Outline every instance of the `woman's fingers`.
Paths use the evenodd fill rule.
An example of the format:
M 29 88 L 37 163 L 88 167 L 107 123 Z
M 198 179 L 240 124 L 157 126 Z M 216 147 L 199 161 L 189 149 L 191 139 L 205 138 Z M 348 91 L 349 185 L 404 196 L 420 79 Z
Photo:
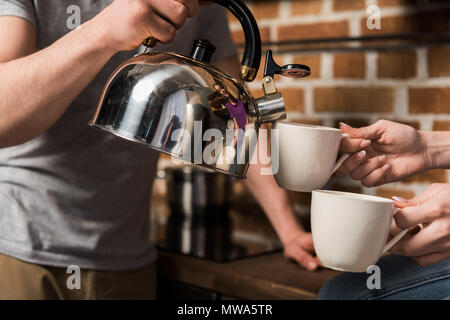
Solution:
M 396 223 L 399 228 L 405 229 L 417 225 L 421 223 L 425 223 L 430 222 L 440 217 L 441 211 L 438 203 L 433 201 L 429 201 L 420 205 L 402 208 L 402 209 L 398 211 L 394 218 Z
M 391 167 L 389 164 L 384 164 L 382 167 L 375 170 L 365 177 L 361 179 L 362 184 L 367 187 L 372 187 L 380 185 L 385 183 L 388 181 L 387 176 Z
M 369 159 L 353 170 L 351 172 L 351 177 L 356 180 L 359 180 L 367 176 L 373 172 L 374 171 L 382 167 L 386 164 L 387 156 L 385 155 L 378 155 L 380 156 L 375 156 Z
M 408 256 L 415 257 L 426 255 L 439 251 L 435 246 L 438 244 L 441 238 L 436 235 L 438 228 L 436 228 L 436 224 L 431 224 L 416 233 L 409 233 L 404 236 L 391 250 L 393 252 L 399 254 Z
M 366 159 L 367 153 L 363 150 L 352 155 L 344 162 L 336 172 L 335 175 L 337 177 L 343 177 L 354 170 L 363 163 Z
M 372 125 L 365 127 L 358 128 L 354 128 L 342 122 L 340 122 L 340 128 L 344 133 L 348 133 L 352 138 L 356 138 L 370 140 L 377 139 L 380 135 L 382 131 L 381 130 L 379 121 Z
M 426 267 L 447 259 L 450 258 L 450 252 L 438 252 L 430 254 L 416 257 L 414 257 L 414 259 L 419 264 L 424 267 Z
M 360 139 L 344 138 L 346 139 L 342 139 L 341 143 L 340 148 L 341 153 L 354 153 L 362 150 L 370 146 L 371 142 L 370 140 Z

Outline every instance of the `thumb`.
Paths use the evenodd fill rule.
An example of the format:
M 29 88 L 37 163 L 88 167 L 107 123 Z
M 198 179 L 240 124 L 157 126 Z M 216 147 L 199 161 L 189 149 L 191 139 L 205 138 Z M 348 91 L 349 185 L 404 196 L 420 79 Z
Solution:
M 351 138 L 357 138 L 362 139 L 369 140 L 378 139 L 381 134 L 380 128 L 377 123 L 374 124 L 369 126 L 358 128 L 354 128 L 342 122 L 340 124 L 340 129 L 345 133 L 349 134 Z
M 302 247 L 308 251 L 312 253 L 314 253 L 315 252 L 314 247 L 312 235 L 313 234 L 309 233 L 305 235 L 304 242 L 302 243 Z
M 405 199 L 401 197 L 395 196 L 392 197 L 395 203 L 395 206 L 399 208 L 404 208 L 414 206 L 418 206 L 423 204 L 429 201 L 433 197 L 434 193 L 431 187 L 430 186 L 425 192 L 418 196 L 410 199 Z
M 406 207 L 397 212 L 394 218 L 397 226 L 402 229 L 406 229 L 417 225 L 423 223 L 431 222 L 435 217 L 434 203 L 432 201 L 428 201 L 423 203 L 419 205 Z

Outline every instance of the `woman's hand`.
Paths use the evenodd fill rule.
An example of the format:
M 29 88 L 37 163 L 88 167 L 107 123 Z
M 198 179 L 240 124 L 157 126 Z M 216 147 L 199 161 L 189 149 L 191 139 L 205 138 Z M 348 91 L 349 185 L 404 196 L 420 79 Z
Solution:
M 177 30 L 183 26 L 188 17 L 192 17 L 196 15 L 199 8 L 199 0 L 115 0 L 112 4 L 98 15 L 92 21 L 96 23 L 96 29 L 105 34 L 106 41 L 117 51 L 136 49 L 146 38 L 152 36 L 164 43 L 171 42 L 174 38 Z
M 284 245 L 284 254 L 286 258 L 293 259 L 309 271 L 313 271 L 317 269 L 321 264 L 319 260 L 315 255 L 314 247 L 311 233 L 307 233 L 300 230 L 287 239 Z
M 385 120 L 379 120 L 375 124 L 357 129 L 341 123 L 340 127 L 343 132 L 349 134 L 352 139 L 343 139 L 341 145 L 341 153 L 355 153 L 346 160 L 336 173 L 336 176 L 341 177 L 349 173 L 352 178 L 356 180 L 361 180 L 363 185 L 370 187 L 376 186 L 390 182 L 400 180 L 412 175 L 423 171 L 430 167 L 430 160 L 427 153 L 427 143 L 425 134 L 409 126 Z
M 415 198 L 407 200 L 395 197 L 397 207 L 402 208 L 395 216 L 396 223 L 399 228 L 406 229 L 422 224 L 423 228 L 418 232 L 414 234 L 409 233 L 394 246 L 391 250 L 392 252 L 413 257 L 421 266 L 428 266 L 449 258 L 450 258 L 450 184 L 432 184 L 423 194 Z

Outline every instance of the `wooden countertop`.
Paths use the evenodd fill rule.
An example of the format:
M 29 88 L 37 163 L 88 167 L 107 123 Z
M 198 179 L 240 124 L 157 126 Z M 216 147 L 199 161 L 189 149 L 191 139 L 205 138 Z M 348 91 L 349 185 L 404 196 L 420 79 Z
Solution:
M 169 279 L 192 285 L 233 297 L 244 299 L 316 299 L 317 294 L 324 283 L 339 273 L 335 271 L 322 269 L 315 272 L 307 272 L 294 262 L 289 261 L 283 257 L 282 253 L 276 253 L 253 257 L 226 263 L 218 263 L 186 256 L 160 251 L 159 254 L 158 271 L 160 275 Z

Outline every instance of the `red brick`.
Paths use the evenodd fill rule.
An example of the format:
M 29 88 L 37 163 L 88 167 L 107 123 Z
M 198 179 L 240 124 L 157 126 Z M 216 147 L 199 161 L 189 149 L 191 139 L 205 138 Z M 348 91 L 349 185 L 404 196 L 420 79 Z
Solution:
M 251 10 L 257 20 L 261 19 L 265 19 L 278 18 L 280 9 L 280 5 L 279 1 L 267 0 L 256 0 L 258 1 L 254 1 L 250 2 L 251 6 Z
M 401 189 L 387 188 L 381 187 L 376 190 L 376 194 L 377 196 L 391 199 L 394 196 L 400 197 L 406 199 L 410 199 L 414 197 L 416 193 L 412 192 L 414 191 Z
M 430 5 L 440 4 L 439 3 L 445 4 L 449 1 L 447 0 L 425 0 L 427 1 L 419 0 L 378 0 L 378 1 L 377 5 L 381 7 L 381 8 L 388 7 L 399 6 L 403 7 L 410 6 L 414 7 L 418 9 L 422 9 L 427 6 Z
M 333 3 L 333 7 L 334 11 L 359 10 L 364 9 L 365 9 L 366 5 L 365 0 L 334 0 Z
M 365 78 L 366 62 L 366 57 L 364 53 L 340 53 L 334 55 L 334 78 Z
M 283 89 L 279 89 L 279 90 L 282 94 L 285 102 L 286 108 L 287 112 L 288 111 L 304 112 L 304 90 L 300 88 L 285 88 Z
M 400 51 L 384 52 L 379 52 L 378 57 L 378 78 L 386 78 L 403 79 L 415 77 L 417 72 L 417 56 L 415 51 L 407 50 Z
M 363 18 L 361 21 L 361 31 L 362 35 L 386 34 L 397 33 L 422 32 L 444 31 L 450 29 L 450 9 L 448 8 L 437 11 L 400 16 L 381 18 L 381 29 L 374 29 L 372 30 L 368 29 L 366 23 L 368 18 Z
M 340 21 L 336 22 L 331 22 L 308 24 L 302 24 L 282 26 L 278 27 L 278 39 L 281 41 L 285 40 L 308 39 L 314 38 L 333 37 L 348 36 L 349 31 L 348 22 L 346 21 Z
M 239 20 L 230 12 L 232 11 L 227 10 L 227 16 L 229 24 L 239 24 Z
M 370 124 L 369 120 L 365 119 L 360 119 L 347 118 L 343 119 L 336 119 L 334 122 L 334 126 L 335 128 L 339 128 L 340 121 L 354 128 L 358 128 L 370 125 Z
M 289 118 L 289 122 L 297 123 L 302 124 L 316 125 L 321 126 L 323 125 L 323 121 L 322 119 L 314 118 L 306 118 L 300 117 L 302 118 L 290 119 Z
M 392 112 L 394 103 L 394 94 L 393 89 L 382 87 L 347 87 L 342 86 L 338 87 L 330 87 L 316 88 L 314 91 L 314 107 L 317 112 L 372 112 L 376 113 L 381 112 L 383 113 Z
M 430 170 L 420 174 L 415 175 L 409 178 L 404 180 L 404 182 L 409 183 L 444 183 L 448 182 L 448 170 L 438 169 L 434 170 Z
M 294 58 L 293 63 L 298 64 L 302 64 L 310 67 L 311 71 L 311 75 L 304 79 L 315 78 L 319 78 L 320 76 L 320 70 L 321 56 L 318 54 L 302 54 L 300 55 L 295 55 Z
M 436 131 L 450 131 L 450 121 L 435 121 L 433 125 L 433 130 Z
M 425 113 L 432 113 L 436 114 L 443 113 L 450 113 L 450 87 L 444 87 L 440 88 L 409 88 L 409 109 L 410 113 L 416 114 Z
M 238 44 L 244 44 L 245 42 L 245 37 L 244 32 L 240 29 L 236 31 L 233 31 L 232 33 L 232 37 L 235 43 Z M 271 41 L 270 33 L 270 29 L 267 27 L 262 27 L 264 28 L 260 28 L 261 38 L 263 42 Z
M 450 45 L 445 47 L 432 47 L 428 49 L 428 72 L 430 77 L 439 77 L 450 76 Z
M 313 14 L 317 14 L 321 12 L 322 8 L 322 0 L 292 0 L 290 1 L 291 5 L 291 15 L 298 15 Z

